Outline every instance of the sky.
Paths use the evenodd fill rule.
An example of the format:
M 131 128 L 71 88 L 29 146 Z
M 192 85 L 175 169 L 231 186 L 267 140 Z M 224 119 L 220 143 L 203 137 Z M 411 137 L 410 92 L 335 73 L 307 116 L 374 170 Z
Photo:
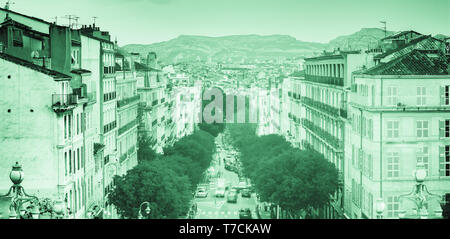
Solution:
M 92 24 L 95 16 L 96 25 L 102 30 L 109 31 L 114 40 L 117 36 L 119 46 L 130 44 L 148 44 L 169 40 L 182 35 L 193 35 L 218 36 L 248 34 L 270 35 L 275 34 L 290 35 L 302 41 L 306 41 L 326 43 L 338 36 L 351 34 L 363 28 L 382 28 L 380 21 L 386 21 L 388 30 L 394 31 L 407 30 L 414 30 L 424 34 L 441 34 L 450 35 L 450 0 L 219 0 L 82 0 L 12 0 L 11 10 L 53 22 L 57 16 L 57 24 L 67 23 L 66 15 L 75 15 L 79 17 L 78 24 Z M 0 0 L 0 6 L 4 7 L 6 0 Z

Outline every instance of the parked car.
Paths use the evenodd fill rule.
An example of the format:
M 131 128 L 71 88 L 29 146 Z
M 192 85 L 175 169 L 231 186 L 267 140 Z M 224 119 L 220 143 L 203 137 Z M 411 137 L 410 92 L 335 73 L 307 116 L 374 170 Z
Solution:
M 237 191 L 232 189 L 232 190 L 229 191 L 227 195 L 227 202 L 237 203 Z
M 250 198 L 251 197 L 251 193 L 249 189 L 246 188 L 241 191 L 241 195 L 242 197 L 246 197 Z
M 248 208 L 243 208 L 245 209 L 240 209 L 239 212 L 239 218 L 242 219 L 252 219 L 252 217 L 251 210 Z
M 204 198 L 207 197 L 208 193 L 205 187 L 200 187 L 197 189 L 196 196 L 196 197 L 200 198 Z

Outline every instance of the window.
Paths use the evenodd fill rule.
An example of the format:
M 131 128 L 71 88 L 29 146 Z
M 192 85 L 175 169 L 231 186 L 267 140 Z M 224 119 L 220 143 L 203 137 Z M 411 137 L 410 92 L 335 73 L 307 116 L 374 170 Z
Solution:
M 352 143 L 352 153 L 351 158 L 352 156 L 351 160 L 352 158 L 352 166 L 355 167 L 355 147 Z
M 399 136 L 399 121 L 388 121 L 387 124 L 387 137 L 390 138 L 398 138 Z
M 368 130 L 367 135 L 369 139 L 373 139 L 373 121 L 372 119 L 368 119 L 368 123 L 367 130 Z
M 64 119 L 64 139 L 67 139 L 67 117 L 65 114 Z
M 445 119 L 447 120 L 439 121 L 439 137 L 446 137 L 446 138 L 450 137 L 450 121 L 449 119 Z
M 23 40 L 22 31 L 18 29 L 13 29 L 13 46 L 16 47 L 23 47 Z
M 397 105 L 398 101 L 398 91 L 397 87 L 388 87 L 387 90 L 387 103 L 389 106 L 393 106 Z
M 71 132 L 72 134 L 71 128 L 72 124 L 71 120 L 72 116 L 70 114 L 68 117 L 68 136 L 71 137 L 72 137 L 72 135 Z
M 387 214 L 388 218 L 397 218 L 400 209 L 400 205 L 398 196 L 389 196 L 391 197 L 387 197 Z
M 69 172 L 71 175 L 72 171 L 72 153 L 70 149 L 69 151 Z
M 64 153 L 65 163 L 65 174 L 67 177 L 68 174 L 68 170 L 67 172 L 68 166 L 68 161 L 67 152 Z
M 420 106 L 424 106 L 426 103 L 426 87 L 417 87 L 417 105 Z
M 367 154 L 367 156 L 364 160 L 364 175 L 371 179 L 372 179 L 373 175 L 373 161 L 372 156 L 371 154 Z
M 440 95 L 441 99 L 440 101 L 441 105 L 449 105 L 450 103 L 450 86 L 446 85 L 448 86 L 445 86 L 441 87 L 441 90 Z
M 423 163 L 427 171 L 429 170 L 428 158 L 428 147 L 426 146 L 421 146 L 418 151 L 417 153 L 416 160 L 417 158 L 417 163 Z
M 447 177 L 450 176 L 450 145 L 446 145 L 444 146 L 440 146 L 439 151 L 439 175 L 443 177 Z
M 77 170 L 80 170 L 81 163 L 81 159 L 80 148 L 78 148 L 77 151 Z
M 80 124 L 80 119 L 79 114 L 75 115 L 77 116 L 77 123 L 76 121 L 77 127 L 77 136 L 80 132 L 80 126 L 79 128 Z
M 387 155 L 387 176 L 388 178 L 392 178 L 399 177 L 399 153 L 397 152 L 389 152 Z
M 420 121 L 416 121 L 416 133 L 417 137 L 421 138 L 426 137 L 428 137 L 428 121 L 422 120 L 418 120 Z

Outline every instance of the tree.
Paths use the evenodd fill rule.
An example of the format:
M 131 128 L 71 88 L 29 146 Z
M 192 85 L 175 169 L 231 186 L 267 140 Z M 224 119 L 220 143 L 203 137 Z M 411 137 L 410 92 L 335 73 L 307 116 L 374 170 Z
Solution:
M 140 204 L 146 201 L 150 202 L 151 213 L 149 218 L 177 218 L 188 210 L 191 196 L 190 184 L 188 176 L 180 175 L 170 168 L 170 164 L 161 159 L 152 161 L 146 161 L 140 164 L 131 170 L 124 176 L 115 176 L 115 187 L 109 196 L 110 202 L 116 206 L 119 214 L 126 218 L 137 218 Z
M 297 212 L 301 210 L 307 211 L 311 208 L 319 208 L 328 203 L 330 196 L 338 189 L 338 174 L 337 170 L 333 164 L 324 159 L 322 155 L 314 151 L 294 149 L 283 137 L 278 135 L 256 136 L 254 125 L 246 125 L 227 125 L 227 129 L 232 139 L 233 145 L 239 149 L 241 153 L 241 161 L 243 166 L 244 174 L 251 179 L 262 200 L 272 202 L 279 205 L 283 208 L 292 212 Z
M 211 123 L 205 123 L 205 122 L 198 125 L 200 129 L 209 133 L 214 137 L 216 137 L 221 133 L 223 132 L 225 128 L 225 124 L 221 123 L 215 123 L 217 122 Z
M 150 137 L 147 137 L 144 133 L 144 136 L 139 137 L 138 140 L 138 146 L 137 155 L 138 163 L 141 163 L 145 161 L 149 161 L 154 159 L 158 157 L 158 156 L 155 152 L 151 147 L 153 144 L 151 141 Z

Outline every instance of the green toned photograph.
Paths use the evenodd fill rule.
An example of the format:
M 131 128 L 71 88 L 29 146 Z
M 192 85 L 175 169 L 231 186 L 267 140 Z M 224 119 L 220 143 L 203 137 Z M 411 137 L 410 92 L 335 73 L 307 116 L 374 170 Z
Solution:
M 196 219 L 230 219 L 259 224 L 222 224 L 221 233 L 269 233 L 277 224 L 268 224 L 274 220 L 349 219 L 450 219 L 450 0 L 396 0 L 316 0 L 100 0 L 96 1 L 26 0 L 0 0 L 0 219 L 183 219 L 178 234 L 217 235 L 219 228 L 195 223 L 204 221 Z

